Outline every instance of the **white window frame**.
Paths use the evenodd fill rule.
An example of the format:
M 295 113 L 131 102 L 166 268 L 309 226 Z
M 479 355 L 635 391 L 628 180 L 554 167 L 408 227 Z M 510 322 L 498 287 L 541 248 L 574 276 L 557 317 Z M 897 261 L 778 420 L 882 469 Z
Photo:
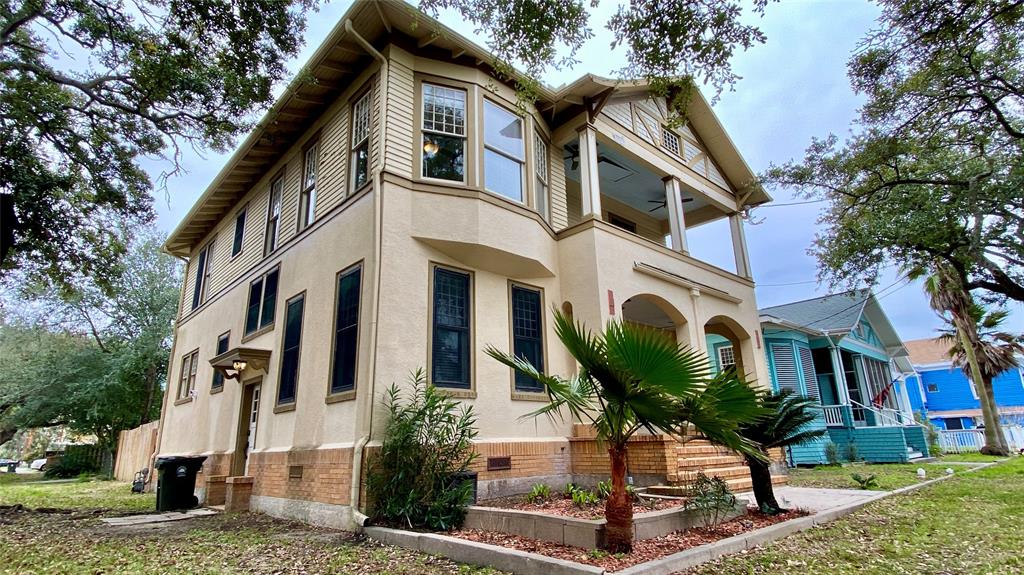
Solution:
M 546 222 L 550 222 L 550 179 L 549 150 L 548 145 L 539 132 L 535 130 L 534 135 L 534 187 L 534 208 Z
M 720 372 L 727 367 L 723 360 L 723 351 L 727 350 L 731 353 L 732 357 L 732 362 L 727 365 L 730 366 L 734 366 L 738 363 L 736 361 L 735 350 L 734 345 L 731 344 L 727 345 L 722 345 L 717 347 L 717 360 Z
M 285 178 L 284 174 L 280 174 L 271 182 L 268 203 L 268 212 L 267 223 L 265 231 L 265 239 L 264 256 L 272 254 L 277 248 L 280 235 L 282 204 Z
M 320 141 L 318 137 L 306 147 L 303 153 L 303 162 L 298 219 L 299 230 L 305 229 L 315 221 L 316 202 L 317 196 L 317 181 L 319 174 L 319 163 Z
M 487 140 L 486 125 L 482 131 L 483 148 L 484 152 L 481 156 L 481 168 L 485 190 L 515 202 L 526 205 L 527 201 L 526 185 L 526 149 L 525 126 L 524 118 L 500 104 L 488 98 L 484 98 L 483 108 L 481 112 L 481 119 L 486 118 L 487 106 L 491 105 L 517 118 L 520 125 L 520 132 L 523 136 L 521 141 L 523 146 L 522 157 L 518 158 L 512 154 L 495 146 L 489 145 Z M 485 158 L 487 150 L 519 164 L 520 176 L 520 196 L 519 200 L 507 196 L 497 191 L 486 188 L 487 175 Z
M 468 153 L 468 134 L 469 92 L 466 88 L 455 87 L 433 82 L 422 81 L 420 91 L 420 145 L 419 149 L 420 159 L 420 178 L 441 182 L 457 183 L 460 181 L 433 177 L 426 174 L 426 164 L 423 160 L 422 154 L 426 136 L 432 134 L 461 139 L 462 145 L 463 170 L 461 183 L 465 184 L 467 179 L 469 170 Z M 442 125 L 441 130 L 436 127 L 431 119 L 432 126 L 428 129 L 426 114 L 426 92 L 428 88 L 462 93 L 462 119 L 461 134 L 458 130 L 458 126 L 453 123 L 453 130 L 449 131 Z
M 662 126 L 662 148 L 678 157 L 682 157 L 682 138 L 677 134 L 669 129 L 665 126 Z M 669 143 L 670 138 L 675 142 L 674 146 L 670 146 Z
M 350 192 L 357 191 L 369 183 L 370 175 L 370 136 L 372 128 L 372 96 L 373 92 L 372 87 L 356 100 L 352 106 L 351 116 L 352 120 L 350 156 Z M 355 179 L 357 160 L 357 152 L 365 146 L 367 159 L 366 179 L 362 184 L 358 184 Z

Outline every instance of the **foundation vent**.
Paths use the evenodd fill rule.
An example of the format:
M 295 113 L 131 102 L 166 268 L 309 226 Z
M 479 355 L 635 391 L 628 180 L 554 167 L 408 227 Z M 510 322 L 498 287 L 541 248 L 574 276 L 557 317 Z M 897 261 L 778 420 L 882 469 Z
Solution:
M 500 457 L 487 457 L 487 471 L 510 470 L 512 467 L 511 456 L 504 456 Z
M 303 475 L 303 466 L 299 465 L 291 465 L 288 469 L 288 475 L 289 479 L 302 479 Z

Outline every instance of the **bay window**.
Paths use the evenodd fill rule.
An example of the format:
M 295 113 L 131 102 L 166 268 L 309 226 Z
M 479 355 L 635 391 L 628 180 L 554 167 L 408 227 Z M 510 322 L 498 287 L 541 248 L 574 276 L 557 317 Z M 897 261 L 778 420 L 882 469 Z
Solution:
M 488 100 L 484 100 L 484 177 L 486 189 L 519 202 L 523 202 L 523 168 L 525 161 L 522 119 L 515 114 Z
M 425 83 L 422 86 L 423 117 L 422 122 L 422 177 L 461 182 L 465 180 L 466 125 L 466 109 L 467 95 L 465 90 Z

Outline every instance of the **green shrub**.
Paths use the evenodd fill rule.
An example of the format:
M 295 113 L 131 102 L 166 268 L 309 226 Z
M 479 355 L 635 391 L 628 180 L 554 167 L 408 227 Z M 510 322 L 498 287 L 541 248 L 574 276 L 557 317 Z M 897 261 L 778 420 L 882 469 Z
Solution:
M 527 496 L 527 501 L 533 503 L 539 503 L 547 501 L 551 496 L 551 488 L 545 484 L 538 483 L 534 484 Z
M 46 467 L 44 476 L 48 478 L 60 478 L 64 479 L 77 478 L 83 475 L 89 475 L 97 473 L 100 468 L 99 448 L 91 445 L 76 445 L 67 447 L 63 455 L 53 463 Z
M 825 444 L 825 454 L 829 465 L 836 466 L 840 464 L 840 459 L 838 446 L 830 441 Z
M 851 441 L 848 445 L 847 452 L 847 457 L 848 461 L 852 462 L 856 462 L 860 460 L 858 450 L 856 444 Z
M 729 488 L 725 480 L 719 477 L 709 477 L 700 471 L 696 479 L 692 482 L 689 488 L 690 501 L 686 503 L 686 508 L 697 512 L 706 527 L 715 527 L 722 523 L 726 515 L 734 509 L 737 500 Z
M 575 506 L 582 509 L 583 508 L 599 504 L 601 500 L 597 494 L 584 488 L 576 487 L 571 493 L 571 498 Z
M 854 473 L 850 476 L 858 485 L 860 489 L 868 490 L 869 489 L 877 488 L 878 486 L 876 475 L 871 474 L 863 476 L 858 473 Z
M 568 498 L 571 497 L 572 493 L 579 487 L 574 483 L 570 482 L 566 484 L 563 492 L 564 496 Z
M 608 498 L 610 496 L 612 489 L 612 484 L 610 479 L 598 482 L 596 486 L 596 492 L 599 498 L 603 500 Z
M 385 406 L 389 416 L 381 448 L 370 463 L 367 484 L 373 521 L 403 527 L 448 530 L 460 526 L 471 498 L 472 482 L 457 480 L 457 474 L 467 472 L 476 455 L 472 449 L 472 440 L 476 437 L 475 416 L 470 405 L 460 406 L 459 402 L 428 384 L 423 369 L 418 369 L 410 377 L 412 389 L 404 399 L 397 386 L 393 384 L 386 393 Z

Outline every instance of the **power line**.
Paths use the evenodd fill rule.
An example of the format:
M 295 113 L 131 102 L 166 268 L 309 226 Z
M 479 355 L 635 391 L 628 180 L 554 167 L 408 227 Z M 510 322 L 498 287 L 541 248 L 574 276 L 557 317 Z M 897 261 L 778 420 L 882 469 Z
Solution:
M 816 199 L 818 200 L 813 200 L 797 202 L 781 203 L 769 203 L 756 206 L 758 208 L 782 207 L 804 205 L 818 203 L 827 201 L 827 199 Z
M 879 300 L 902 289 L 911 283 L 907 278 L 902 275 L 892 283 L 874 294 L 876 299 Z M 864 304 L 868 298 L 859 299 L 859 300 L 847 307 L 822 318 L 818 318 L 804 325 L 800 325 L 799 327 L 809 328 L 811 324 L 822 322 L 842 314 L 856 307 Z M 883 294 L 901 281 L 908 282 L 888 294 Z M 869 297 L 873 293 L 869 290 Z

